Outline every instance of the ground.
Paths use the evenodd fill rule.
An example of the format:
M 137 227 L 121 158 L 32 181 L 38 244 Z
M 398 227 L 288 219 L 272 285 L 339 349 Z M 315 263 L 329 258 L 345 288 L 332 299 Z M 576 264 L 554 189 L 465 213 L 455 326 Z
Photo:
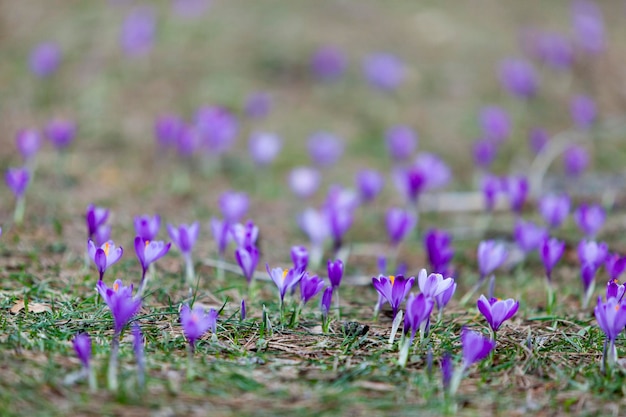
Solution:
M 580 180 L 565 179 L 558 161 L 548 170 L 541 192 L 568 191 L 578 202 L 602 202 L 611 212 L 600 237 L 616 252 L 626 253 L 624 203 L 622 199 L 626 76 L 623 70 L 626 8 L 619 0 L 602 2 L 609 38 L 609 51 L 562 74 L 543 68 L 540 97 L 525 106 L 506 95 L 498 85 L 495 68 L 502 57 L 522 55 L 519 41 L 527 27 L 569 31 L 569 2 L 475 0 L 466 2 L 350 1 L 214 1 L 206 14 L 189 20 L 173 14 L 167 1 L 148 2 L 159 16 L 154 49 L 146 56 L 128 59 L 119 48 L 118 35 L 124 16 L 139 2 L 115 1 L 30 0 L 26 2 L 0 2 L 0 128 L 3 133 L 0 160 L 3 168 L 21 164 L 12 139 L 18 129 L 42 125 L 54 116 L 76 119 L 80 133 L 65 155 L 58 155 L 47 143 L 38 156 L 37 172 L 26 196 L 26 219 L 21 227 L 12 223 L 13 197 L 5 187 L 0 208 L 3 229 L 0 250 L 0 415 L 441 415 L 446 412 L 464 415 L 620 415 L 624 408 L 624 372 L 601 373 L 603 337 L 590 308 L 581 308 L 576 245 L 581 236 L 571 219 L 554 234 L 568 243 L 567 252 L 555 272 L 558 302 L 554 315 L 546 315 L 543 269 L 537 254 L 497 274 L 496 294 L 521 300 L 519 313 L 499 331 L 496 353 L 470 370 L 454 400 L 443 398 L 439 360 L 447 350 L 460 359 L 460 330 L 464 325 L 486 333 L 486 324 L 473 305 L 462 306 L 458 301 L 477 279 L 476 247 L 482 238 L 510 239 L 514 216 L 503 210 L 490 220 L 472 204 L 477 178 L 468 150 L 480 133 L 476 118 L 482 106 L 498 103 L 513 114 L 515 129 L 494 167 L 498 174 L 527 171 L 533 158 L 525 142 L 529 126 L 543 125 L 553 134 L 570 129 L 568 99 L 575 93 L 591 94 L 599 104 L 600 122 L 591 135 L 592 167 Z M 369 279 L 376 274 L 376 255 L 389 253 L 382 218 L 385 208 L 403 203 L 388 177 L 384 192 L 373 204 L 360 208 L 345 241 L 352 251 L 340 293 L 340 317 L 333 308 L 330 333 L 322 335 L 317 300 L 305 307 L 299 326 L 289 327 L 278 324 L 276 291 L 270 280 L 260 280 L 249 298 L 244 278 L 228 271 L 221 279 L 211 265 L 216 256 L 208 219 L 219 214 L 217 199 L 224 190 L 234 189 L 250 193 L 250 216 L 261 228 L 261 272 L 264 264 L 288 266 L 290 246 L 309 243 L 297 227 L 296 216 L 307 205 L 320 205 L 326 193 L 319 191 L 309 203 L 298 200 L 289 191 L 285 178 L 291 167 L 307 164 L 306 137 L 315 130 L 333 130 L 348 144 L 341 163 L 324 171 L 322 190 L 334 182 L 349 186 L 357 169 L 370 166 L 388 174 L 393 165 L 385 152 L 382 135 L 388 125 L 407 123 L 419 132 L 419 150 L 440 154 L 451 167 L 455 178 L 443 193 L 461 198 L 459 207 L 441 206 L 421 214 L 417 231 L 400 248 L 399 257 L 414 275 L 426 264 L 420 233 L 433 226 L 454 232 L 458 291 L 439 323 L 434 320 L 429 341 L 416 345 L 404 370 L 397 365 L 398 347 L 387 345 L 392 323 L 387 311 L 373 319 L 376 294 Z M 111 209 L 112 238 L 127 250 L 105 278 L 138 282 L 141 270 L 133 252 L 133 216 L 158 212 L 166 223 L 201 222 L 200 239 L 194 252 L 199 280 L 195 302 L 221 310 L 216 342 L 207 335 L 199 342 L 194 359 L 194 379 L 186 380 L 186 344 L 178 318 L 179 304 L 190 301 L 183 279 L 183 262 L 176 250 L 157 262 L 157 273 L 136 319 L 146 336 L 147 384 L 144 391 L 137 389 L 130 332 L 122 335 L 120 391 L 106 391 L 106 368 L 112 331 L 111 315 L 94 291 L 98 272 L 82 263 L 86 237 L 84 212 L 90 202 Z M 220 161 L 198 158 L 191 161 L 158 152 L 152 126 L 158 114 L 173 112 L 190 119 L 199 105 L 221 104 L 241 115 L 246 95 L 259 90 L 271 92 L 275 107 L 265 120 L 245 120 L 234 151 Z M 365 54 L 378 51 L 394 52 L 407 63 L 407 79 L 400 90 L 392 95 L 373 92 L 362 79 L 360 65 Z M 346 51 L 350 68 L 343 79 L 331 85 L 318 82 L 309 73 L 309 56 L 319 45 L 334 44 Z M 284 148 L 275 165 L 263 171 L 253 166 L 247 154 L 247 134 L 254 130 L 277 131 L 284 139 Z M 85 382 L 67 384 L 66 376 L 81 368 L 70 341 L 80 330 L 91 333 L 100 390 L 91 394 Z M 50 79 L 37 79 L 26 68 L 30 48 L 47 39 L 61 44 L 64 61 Z M 262 334 L 260 321 L 264 304 L 270 313 L 274 333 Z M 248 321 L 239 321 L 239 302 L 244 295 L 248 304 Z M 533 198 L 527 205 L 523 217 L 539 221 Z M 20 300 L 45 311 L 10 311 Z M 605 271 L 599 273 L 597 295 L 604 291 Z M 618 340 L 619 356 L 625 355 L 623 334 Z M 230 249 L 226 261 L 235 264 Z

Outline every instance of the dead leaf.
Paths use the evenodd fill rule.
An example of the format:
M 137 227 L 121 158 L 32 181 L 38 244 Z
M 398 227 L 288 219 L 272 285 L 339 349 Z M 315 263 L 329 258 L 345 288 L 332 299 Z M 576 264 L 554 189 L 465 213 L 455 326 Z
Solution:
M 34 313 L 50 312 L 51 310 L 49 306 L 45 304 L 39 303 L 28 303 L 28 311 Z M 12 308 L 11 306 L 10 312 L 13 314 L 17 314 L 25 308 L 25 304 L 23 300 L 19 300 L 21 301 L 16 302 Z

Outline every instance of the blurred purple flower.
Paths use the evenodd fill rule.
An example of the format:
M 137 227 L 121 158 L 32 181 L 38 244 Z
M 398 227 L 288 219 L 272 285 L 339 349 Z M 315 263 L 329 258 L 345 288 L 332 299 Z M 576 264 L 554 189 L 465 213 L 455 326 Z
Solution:
M 75 122 L 69 120 L 59 119 L 53 119 L 48 122 L 44 130 L 45 134 L 48 139 L 57 150 L 62 150 L 69 146 L 76 136 L 77 127 Z
M 496 156 L 498 149 L 498 145 L 495 141 L 488 139 L 479 139 L 474 142 L 473 147 L 473 156 L 475 165 L 482 168 L 488 168 L 492 163 Z
M 197 129 L 200 141 L 210 154 L 219 155 L 227 151 L 233 146 L 239 131 L 239 124 L 234 114 L 225 108 L 217 106 L 205 106 L 198 109 L 195 115 L 195 125 Z
M 529 146 L 532 151 L 535 155 L 539 154 L 544 148 L 547 144 L 549 140 L 549 136 L 546 130 L 542 128 L 534 128 L 529 131 L 528 138 Z
M 605 268 L 610 278 L 614 281 L 619 279 L 619 278 L 626 269 L 626 258 L 616 253 L 607 255 L 605 263 Z
M 416 295 L 414 294 L 410 294 L 406 303 L 406 313 L 404 317 L 404 331 L 405 335 L 410 332 L 409 346 L 412 343 L 417 331 L 423 324 L 428 323 L 434 304 L 433 299 L 423 294 Z
M 88 238 L 91 238 L 102 225 L 107 221 L 109 214 L 109 210 L 105 208 L 101 207 L 97 207 L 91 204 L 87 207 L 85 216 L 88 234 Z
M 608 281 L 606 289 L 606 297 L 607 301 L 611 299 L 615 299 L 619 302 L 621 302 L 626 291 L 626 286 L 623 284 L 619 284 L 619 281 L 617 279 L 613 279 Z
M 29 68 L 33 74 L 40 78 L 45 78 L 53 74 L 57 69 L 62 59 L 60 47 L 55 42 L 44 42 L 39 44 L 34 48 L 31 51 L 29 58 Z
M 498 73 L 501 85 L 508 93 L 515 97 L 522 99 L 528 99 L 534 97 L 536 93 L 538 84 L 537 75 L 531 63 L 522 58 L 508 58 L 500 62 Z
M 238 221 L 245 215 L 248 210 L 249 204 L 249 200 L 247 194 L 243 192 L 225 191 L 220 195 L 218 204 L 222 214 L 228 223 L 233 223 Z
M 571 10 L 572 14 L 572 24 L 576 43 L 581 49 L 590 54 L 597 54 L 603 52 L 606 48 L 604 19 L 601 11 L 598 6 L 594 1 L 586 0 L 576 0 L 572 2 Z
M 556 238 L 547 238 L 543 243 L 540 249 L 540 253 L 543 264 L 546 272 L 547 281 L 551 281 L 552 277 L 552 270 L 563 254 L 565 247 L 565 242 L 557 240 Z
M 180 137 L 186 129 L 185 122 L 180 116 L 172 114 L 166 114 L 158 117 L 155 122 L 154 128 L 155 136 L 159 145 L 163 148 L 177 147 Z
M 344 271 L 344 266 L 343 262 L 339 259 L 334 261 L 330 260 L 327 261 L 327 271 L 329 280 L 333 289 L 338 288 L 341 283 Z
M 30 180 L 30 176 L 29 171 L 25 168 L 19 167 L 21 168 L 8 168 L 5 174 L 5 179 L 7 186 L 11 191 L 17 199 L 22 198 L 29 184 Z
M 156 30 L 156 17 L 153 9 L 149 7 L 141 7 L 135 9 L 128 13 L 123 23 L 120 36 L 120 43 L 125 55 L 133 57 L 138 57 L 149 53 L 153 46 Z
M 152 241 L 146 240 L 139 236 L 135 238 L 134 244 L 137 257 L 143 269 L 143 275 L 142 282 L 149 267 L 149 265 L 167 254 L 171 246 L 171 243 L 166 243 L 162 241 Z
M 92 353 L 92 348 L 91 339 L 88 333 L 83 332 L 76 335 L 72 341 L 73 346 L 76 353 L 83 366 L 84 369 L 90 369 L 90 361 Z
M 602 227 L 605 221 L 606 214 L 603 208 L 598 205 L 591 205 L 583 204 L 576 209 L 573 216 L 578 228 L 589 238 L 594 238 Z
M 392 246 L 398 246 L 404 239 L 414 228 L 417 223 L 417 219 L 415 215 L 407 210 L 395 207 L 394 207 L 387 210 L 385 218 L 385 222 L 388 236 Z
M 487 321 L 494 333 L 498 331 L 503 322 L 509 319 L 515 315 L 519 307 L 519 301 L 516 301 L 512 298 L 504 300 L 500 300 L 495 298 L 487 299 L 483 294 L 478 298 L 477 305 L 479 311 L 480 311 Z
M 147 215 L 143 215 L 141 216 L 136 216 L 134 219 L 134 226 L 136 233 L 136 235 L 147 241 L 151 241 L 155 239 L 159 231 L 161 222 L 160 216 L 158 215 L 151 216 Z
M 192 225 L 182 224 L 177 227 L 170 224 L 167 225 L 168 234 L 181 253 L 186 257 L 190 257 L 199 233 L 199 228 L 200 226 L 198 222 L 194 222 Z
M 331 45 L 319 47 L 312 55 L 310 65 L 313 75 L 317 78 L 324 81 L 334 81 L 342 77 L 345 72 L 348 63 L 345 54 L 338 48 Z
M 322 313 L 323 319 L 324 323 L 325 322 L 329 312 L 332 300 L 333 291 L 332 287 L 328 286 L 324 291 L 321 299 L 320 308 Z
M 606 335 L 608 342 L 608 347 L 605 347 L 603 358 L 603 364 L 605 363 L 610 367 L 614 365 L 617 360 L 617 352 L 615 346 L 615 341 L 619 334 L 623 331 L 626 324 L 626 305 L 623 301 L 619 301 L 615 298 L 608 299 L 606 303 L 602 303 L 601 297 L 598 297 L 597 305 L 594 310 L 594 313 L 599 326 Z
M 585 292 L 588 291 L 594 280 L 597 271 L 600 266 L 604 264 L 608 254 L 608 247 L 606 243 L 599 243 L 592 241 L 581 240 L 578 246 L 578 255 L 581 266 L 581 278 Z
M 450 354 L 446 352 L 443 356 L 441 361 L 442 383 L 444 391 L 448 391 L 451 383 L 454 371 L 454 366 L 452 358 Z
M 329 167 L 335 164 L 341 157 L 344 151 L 344 145 L 342 139 L 329 132 L 319 131 L 309 136 L 307 143 L 307 147 L 310 158 L 314 164 L 320 167 Z
M 527 178 L 523 176 L 510 176 L 505 179 L 504 186 L 506 190 L 512 211 L 517 214 L 521 214 L 529 190 L 529 186 Z
M 288 179 L 289 186 L 292 192 L 298 197 L 304 199 L 311 197 L 317 190 L 321 181 L 321 175 L 316 169 L 309 167 L 295 167 L 290 173 Z
M 498 106 L 487 106 L 482 109 L 479 115 L 479 121 L 484 137 L 497 142 L 503 142 L 511 135 L 511 121 L 507 112 L 502 108 Z
M 493 240 L 489 240 L 485 241 L 480 241 L 477 251 L 478 264 L 480 272 L 481 280 L 492 273 L 505 262 L 508 255 L 508 252 L 504 244 Z
M 250 136 L 248 146 L 250 155 L 252 159 L 257 166 L 268 166 L 274 161 L 281 151 L 282 145 L 282 140 L 277 134 L 266 132 L 253 132 Z
M 261 119 L 267 117 L 271 110 L 272 106 L 272 98 L 270 94 L 262 91 L 252 92 L 254 93 L 249 94 L 244 105 L 244 112 L 247 117 L 254 119 Z
M 179 155 L 182 157 L 188 158 L 192 156 L 198 148 L 200 144 L 200 138 L 197 127 L 192 126 L 188 126 L 184 125 L 176 138 L 176 149 Z
M 388 152 L 392 159 L 396 161 L 403 161 L 409 159 L 413 154 L 417 148 L 418 141 L 418 137 L 415 131 L 410 127 L 406 125 L 396 125 L 389 128 L 385 133 L 385 141 Z
M 515 240 L 518 246 L 523 252 L 527 254 L 538 249 L 543 243 L 548 236 L 548 231 L 544 228 L 537 225 L 532 222 L 519 219 L 515 223 L 514 234 Z
M 566 174 L 572 177 L 576 177 L 582 174 L 587 168 L 589 164 L 589 155 L 587 151 L 583 146 L 572 144 L 566 150 L 563 155 L 564 166 Z
M 186 304 L 182 306 L 180 313 L 180 321 L 185 335 L 192 350 L 193 351 L 196 341 L 202 337 L 209 329 L 213 329 L 213 332 L 215 332 L 218 313 L 215 309 L 210 309 L 208 315 L 203 308 L 199 306 L 194 307 L 193 310 Z
M 570 113 L 573 121 L 576 126 L 582 129 L 587 129 L 591 128 L 596 120 L 597 114 L 596 104 L 591 97 L 584 95 L 573 96 L 570 102 Z
M 309 255 L 307 249 L 303 246 L 292 246 L 290 253 L 295 270 L 302 272 L 306 271 L 308 265 Z
M 32 159 L 37 153 L 41 146 L 41 134 L 38 130 L 34 129 L 21 129 L 16 135 L 15 140 L 16 146 L 20 154 L 25 161 Z
M 323 209 L 325 213 L 329 226 L 330 231 L 334 241 L 334 245 L 335 249 L 340 248 L 343 242 L 343 237 L 352 225 L 354 217 L 354 211 L 358 206 L 359 202 L 357 194 L 352 190 L 336 185 L 330 187 Z
M 231 233 L 231 225 L 227 221 L 212 217 L 210 221 L 210 225 L 213 237 L 216 243 L 217 248 L 219 256 L 222 257 L 224 256 L 226 249 L 232 238 Z
M 321 247 L 326 239 L 330 236 L 331 232 L 325 213 L 319 211 L 312 208 L 308 208 L 298 217 L 298 223 L 302 231 L 307 235 L 314 247 Z
M 389 92 L 397 89 L 404 80 L 405 76 L 405 70 L 403 62 L 396 56 L 389 53 L 380 52 L 368 55 L 363 62 L 363 72 L 366 79 L 370 86 L 376 89 Z
M 464 327 L 461 333 L 461 340 L 463 356 L 463 369 L 467 369 L 475 363 L 487 357 L 491 351 L 495 348 L 495 342 L 481 335 L 480 333 L 472 331 Z
M 400 305 L 404 300 L 414 284 L 415 277 L 411 277 L 407 279 L 402 275 L 394 276 L 393 275 L 387 276 L 380 276 L 371 278 L 374 287 L 381 296 L 392 306 L 393 313 L 394 320 L 399 310 Z
M 486 209 L 489 213 L 494 210 L 496 201 L 497 194 L 503 191 L 502 180 L 498 177 L 491 174 L 487 174 L 482 177 L 481 182 L 481 188 L 485 202 Z
M 566 194 L 562 194 L 560 195 L 546 195 L 540 198 L 539 203 L 539 211 L 544 220 L 550 228 L 556 228 L 560 226 L 569 214 L 570 208 L 570 197 Z
M 574 59 L 574 51 L 571 41 L 565 36 L 556 32 L 549 32 L 540 32 L 537 37 L 537 41 L 536 50 L 539 58 L 544 65 L 556 70 L 566 70 L 571 67 Z
M 449 168 L 438 156 L 428 153 L 422 153 L 416 157 L 414 164 L 407 168 L 397 168 L 393 173 L 394 182 L 399 191 L 404 195 L 407 201 L 415 204 L 423 191 L 431 190 L 445 186 L 449 181 L 451 177 L 451 173 Z
M 324 281 L 316 275 L 310 275 L 305 272 L 302 276 L 300 283 L 301 302 L 303 306 L 309 301 L 315 297 L 318 293 L 324 289 Z
M 111 232 L 111 226 L 109 225 L 103 224 L 99 226 L 98 226 L 95 232 L 92 237 L 97 247 L 104 245 L 103 244 L 110 240 Z
M 259 233 L 259 229 L 252 220 L 248 220 L 245 224 L 238 223 L 230 225 L 229 231 L 233 241 L 234 241 L 238 248 L 250 248 L 255 246 L 258 238 Z
M 251 283 L 258 263 L 259 257 L 259 253 L 257 248 L 253 246 L 247 248 L 243 247 L 238 247 L 235 252 L 235 255 L 237 262 L 242 270 L 242 271 L 249 285 Z
M 362 202 L 369 202 L 376 198 L 381 191 L 384 185 L 384 178 L 378 171 L 371 169 L 363 169 L 358 172 L 356 176 L 356 187 L 358 190 Z
M 114 334 L 118 337 L 124 327 L 140 309 L 142 300 L 141 297 L 135 297 L 132 295 L 133 285 L 128 286 L 124 286 L 122 281 L 118 279 L 114 283 L 113 287 L 109 288 L 102 280 L 98 281 L 96 288 L 102 298 L 108 306 L 112 314 L 114 321 Z
M 431 269 L 437 273 L 443 274 L 448 271 L 449 264 L 454 255 L 454 250 L 451 245 L 451 235 L 446 231 L 435 229 L 429 229 L 424 236 L 424 244 Z

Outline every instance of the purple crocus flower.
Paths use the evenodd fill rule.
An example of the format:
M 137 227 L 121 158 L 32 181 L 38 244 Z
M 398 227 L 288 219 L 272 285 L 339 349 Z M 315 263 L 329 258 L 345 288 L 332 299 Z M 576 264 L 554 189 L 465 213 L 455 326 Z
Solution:
M 608 281 L 606 289 L 606 300 L 613 299 L 621 302 L 626 291 L 626 286 L 623 284 L 619 284 L 619 282 L 616 278 L 612 280 Z
M 41 146 L 41 134 L 38 130 L 34 129 L 21 129 L 17 134 L 15 138 L 16 146 L 24 161 L 28 161 L 32 159 L 38 152 Z
M 595 103 L 591 97 L 584 95 L 577 95 L 572 98 L 570 102 L 570 111 L 573 122 L 578 127 L 582 129 L 590 129 L 596 120 L 597 111 Z
M 156 31 L 156 17 L 152 8 L 146 7 L 141 7 L 130 12 L 126 17 L 123 24 L 120 36 L 120 43 L 123 50 L 127 56 L 136 57 L 149 53 L 152 48 Z
M 503 142 L 511 135 L 511 121 L 507 112 L 502 108 L 498 106 L 487 106 L 482 109 L 479 116 L 480 125 L 482 129 L 485 138 L 498 142 Z
M 506 248 L 502 243 L 491 240 L 481 241 L 478 246 L 477 255 L 481 279 L 482 280 L 489 275 L 504 263 L 508 255 Z
M 418 137 L 415 131 L 410 127 L 406 125 L 396 125 L 388 129 L 385 133 L 385 141 L 388 152 L 392 159 L 396 161 L 401 161 L 408 160 L 416 150 L 418 142 Z
M 163 148 L 168 148 L 177 146 L 180 137 L 186 129 L 185 122 L 180 116 L 172 114 L 166 114 L 158 117 L 155 123 L 154 128 L 155 136 L 159 145 Z
M 597 4 L 593 1 L 585 0 L 577 0 L 572 3 L 571 13 L 572 11 L 572 25 L 576 43 L 586 53 L 594 55 L 603 52 L 606 48 L 604 19 L 601 11 Z
M 111 239 L 111 226 L 104 224 L 98 227 L 93 235 L 93 239 L 97 247 L 101 246 Z
M 145 278 L 146 271 L 148 270 L 149 265 L 167 254 L 171 246 L 171 242 L 166 244 L 164 241 L 151 241 L 138 236 L 134 240 L 136 255 L 143 269 L 143 277 Z
M 604 224 L 606 215 L 605 211 L 600 205 L 591 205 L 583 204 L 576 209 L 573 216 L 578 227 L 588 238 L 594 238 Z
M 62 150 L 68 147 L 75 138 L 77 130 L 76 123 L 72 121 L 63 119 L 53 119 L 48 122 L 44 130 L 45 134 L 48 139 L 57 150 Z
M 198 222 L 194 222 L 192 225 L 181 224 L 177 227 L 170 224 L 167 225 L 168 235 L 184 256 L 190 256 L 198 235 L 200 226 Z
M 344 151 L 344 147 L 343 140 L 330 132 L 318 131 L 309 136 L 307 143 L 307 147 L 310 158 L 314 164 L 320 167 L 329 167 L 335 164 L 341 157 Z
M 91 260 L 95 263 L 99 273 L 99 280 L 101 281 L 106 270 L 109 267 L 118 261 L 123 256 L 123 249 L 121 246 L 117 247 L 111 239 L 99 247 L 98 248 L 90 238 L 87 244 L 87 251 Z
M 434 304 L 432 299 L 423 294 L 416 295 L 414 294 L 410 294 L 406 303 L 406 313 L 404 317 L 404 331 L 406 335 L 410 332 L 409 346 L 411 345 L 418 329 L 423 325 L 428 323 Z
M 551 281 L 552 274 L 552 270 L 563 254 L 565 247 L 565 242 L 557 240 L 556 238 L 547 238 L 543 243 L 540 249 L 540 253 L 543 264 L 546 272 L 547 281 Z
M 472 331 L 466 328 L 463 328 L 461 334 L 461 340 L 463 356 L 463 369 L 465 370 L 475 363 L 487 357 L 491 351 L 495 348 L 495 341 L 489 339 L 477 332 Z
M 161 222 L 160 216 L 158 215 L 151 216 L 147 215 L 143 215 L 141 216 L 136 216 L 134 219 L 134 225 L 137 236 L 138 236 L 147 241 L 151 241 L 155 239 L 159 231 Z
M 185 158 L 189 158 L 194 155 L 200 144 L 200 136 L 196 127 L 192 126 L 183 126 L 183 127 L 180 133 L 176 138 L 176 150 L 179 156 Z
M 334 241 L 334 246 L 336 250 L 340 248 L 342 244 L 344 234 L 348 231 L 352 224 L 354 216 L 354 210 L 357 208 L 359 201 L 357 194 L 352 190 L 346 189 L 338 185 L 334 185 L 329 188 L 328 195 L 323 207 L 329 226 L 330 231 Z
M 482 313 L 494 333 L 498 331 L 503 322 L 509 319 L 515 315 L 519 307 L 519 302 L 512 299 L 501 300 L 494 298 L 488 300 L 483 294 L 478 299 L 477 304 L 478 310 Z
M 542 32 L 538 34 L 537 41 L 537 48 L 538 58 L 547 66 L 555 70 L 566 70 L 570 68 L 574 59 L 574 53 L 573 46 L 570 40 L 562 34 L 555 32 Z
M 594 241 L 581 240 L 578 246 L 578 255 L 581 266 L 581 278 L 585 292 L 587 293 L 592 286 L 597 270 L 606 260 L 608 253 L 608 247 L 606 243 L 598 243 Z M 590 297 L 590 293 L 586 300 Z
M 308 237 L 314 247 L 319 248 L 323 246 L 324 242 L 331 234 L 330 228 L 325 213 L 308 207 L 298 218 L 298 223 L 301 229 Z
M 228 223 L 233 223 L 238 221 L 245 215 L 248 210 L 249 204 L 249 200 L 247 194 L 242 192 L 226 191 L 220 195 L 218 204 L 223 216 Z
M 376 198 L 377 195 L 381 192 L 384 185 L 384 178 L 378 171 L 370 169 L 363 169 L 356 174 L 356 187 L 358 190 L 362 202 L 369 202 Z
M 535 155 L 539 154 L 544 148 L 547 144 L 549 140 L 549 136 L 547 131 L 544 128 L 533 128 L 529 131 L 528 138 L 529 147 Z
M 617 351 L 615 347 L 615 341 L 618 335 L 623 331 L 626 324 L 626 304 L 614 298 L 608 299 L 606 303 L 602 303 L 601 297 L 598 297 L 597 305 L 594 310 L 594 313 L 599 326 L 606 335 L 609 347 L 605 349 L 603 363 L 611 367 L 617 362 Z
M 302 277 L 303 273 L 295 270 L 296 269 L 290 269 L 274 268 L 270 270 L 269 266 L 270 265 L 266 264 L 266 269 L 270 277 L 278 288 L 281 305 L 282 306 L 286 292 L 298 283 Z
M 440 273 L 434 273 L 428 274 L 425 269 L 421 269 L 418 275 L 418 286 L 422 294 L 434 300 L 436 297 L 449 290 L 455 283 L 453 278 L 444 278 Z
M 347 59 L 344 53 L 338 48 L 331 45 L 323 46 L 316 50 L 311 57 L 310 67 L 312 72 L 316 78 L 325 81 L 334 81 L 342 77 L 347 67 Z
M 390 242 L 393 247 L 398 246 L 404 239 L 414 228 L 417 223 L 417 219 L 415 215 L 407 210 L 395 207 L 394 207 L 387 210 L 385 218 L 386 227 Z
M 333 290 L 340 286 L 344 271 L 344 266 L 343 262 L 339 259 L 333 261 L 328 259 L 327 266 L 327 271 L 330 283 Z
M 451 174 L 449 167 L 436 155 L 428 153 L 422 153 L 416 157 L 414 164 L 407 168 L 397 168 L 393 173 L 394 182 L 399 191 L 404 195 L 407 201 L 416 204 L 421 192 L 442 187 L 446 185 L 450 180 Z
M 259 253 L 256 247 L 251 246 L 246 248 L 244 247 L 240 247 L 236 249 L 235 254 L 236 259 L 249 285 L 251 283 L 258 263 L 259 257 Z
M 61 51 L 58 45 L 53 42 L 45 42 L 37 45 L 31 52 L 29 58 L 29 68 L 33 74 L 40 78 L 46 78 L 53 74 L 57 69 L 61 61 Z
M 261 167 L 270 165 L 276 158 L 281 151 L 282 143 L 282 139 L 277 134 L 266 132 L 253 132 L 250 136 L 248 146 L 249 144 L 249 152 L 252 159 L 256 165 Z
M 240 309 L 240 320 L 243 321 L 246 319 L 247 313 L 247 309 L 245 299 L 243 299 L 241 300 Z
M 405 76 L 405 70 L 403 62 L 396 56 L 389 53 L 380 52 L 368 55 L 363 62 L 363 73 L 370 86 L 375 89 L 386 92 L 390 92 L 396 90 L 404 80 Z
M 563 161 L 565 172 L 569 177 L 578 177 L 586 170 L 589 164 L 590 157 L 584 146 L 573 144 L 567 148 L 563 154 Z
M 387 276 L 382 276 L 374 277 L 372 279 L 373 286 L 381 296 L 392 306 L 393 313 L 394 320 L 399 310 L 400 305 L 411 289 L 414 283 L 415 278 L 413 277 L 406 278 L 402 275 L 394 276 L 393 275 Z
M 195 116 L 195 124 L 201 142 L 210 153 L 215 155 L 219 155 L 229 150 L 233 145 L 239 131 L 239 124 L 234 114 L 225 108 L 217 106 L 206 106 L 198 109 Z
M 215 309 L 210 309 L 208 315 L 203 308 L 199 306 L 194 307 L 193 310 L 186 304 L 182 306 L 180 313 L 180 321 L 186 338 L 192 351 L 194 350 L 196 341 L 202 337 L 209 329 L 215 329 L 218 314 Z
M 87 208 L 85 217 L 86 221 L 88 238 L 93 237 L 97 230 L 105 223 L 108 218 L 109 214 L 109 210 L 105 208 L 95 206 L 91 203 Z
M 295 167 L 290 173 L 288 179 L 288 183 L 291 190 L 298 198 L 305 199 L 310 197 L 318 190 L 321 180 L 321 175 L 316 169 L 308 167 Z
M 490 139 L 479 139 L 474 142 L 473 147 L 473 154 L 474 162 L 478 167 L 483 168 L 487 168 L 491 165 L 497 154 L 498 148 L 498 143 Z
M 300 283 L 301 302 L 303 306 L 304 305 L 318 294 L 324 287 L 324 281 L 316 275 L 310 275 L 305 272 L 302 276 Z
M 304 246 L 293 246 L 291 249 L 291 256 L 293 263 L 295 269 L 301 272 L 307 271 L 308 264 L 309 258 L 309 254 L 307 250 Z
M 518 215 L 521 214 L 529 190 L 529 186 L 527 178 L 523 176 L 510 176 L 505 179 L 504 186 L 506 190 L 512 211 Z
M 451 235 L 446 231 L 435 229 L 429 229 L 424 236 L 424 244 L 431 269 L 435 272 L 443 274 L 448 271 L 449 264 L 454 255 L 454 250 L 451 246 Z
M 260 119 L 265 118 L 269 113 L 271 109 L 272 105 L 272 98 L 270 94 L 266 92 L 260 91 L 251 93 L 246 99 L 244 107 L 244 112 L 249 118 Z
M 481 188 L 482 192 L 485 202 L 486 210 L 489 212 L 493 211 L 495 207 L 497 194 L 503 191 L 502 181 L 499 177 L 489 174 L 482 176 L 481 183 Z
M 523 252 L 527 254 L 538 249 L 543 243 L 548 236 L 548 231 L 544 228 L 537 225 L 532 222 L 519 219 L 515 223 L 514 234 L 515 240 L 518 246 Z
M 231 236 L 233 240 L 236 244 L 238 248 L 247 248 L 254 247 L 258 238 L 259 230 L 252 220 L 248 220 L 245 225 L 238 223 L 231 225 L 229 231 Z
M 425 173 L 425 177 L 424 190 L 434 190 L 445 186 L 450 180 L 452 176 L 449 166 L 438 156 L 434 154 L 424 152 L 417 155 L 414 162 L 414 166 L 418 168 L 421 172 Z
M 217 246 L 218 254 L 223 257 L 227 247 L 230 242 L 231 238 L 231 226 L 227 221 L 212 217 L 210 223 L 211 230 Z
M 397 188 L 404 196 L 407 201 L 413 204 L 416 204 L 420 195 L 425 188 L 426 178 L 427 174 L 417 167 L 412 166 L 406 169 L 399 168 L 393 171 L 393 179 Z
M 538 84 L 537 75 L 531 63 L 523 59 L 517 58 L 507 58 L 500 63 L 498 73 L 500 82 L 502 86 L 508 93 L 517 98 L 524 99 L 528 99 L 534 97 L 536 93 Z
M 90 361 L 92 353 L 92 346 L 90 336 L 86 333 L 83 332 L 76 335 L 72 341 L 73 346 L 76 353 L 83 366 L 83 368 L 88 370 L 90 367 Z
M 114 283 L 113 287 L 109 288 L 102 279 L 98 281 L 96 288 L 111 311 L 114 321 L 114 333 L 118 336 L 124 327 L 140 309 L 141 305 L 141 297 L 135 297 L 132 295 L 133 285 L 128 286 L 124 286 L 122 281 L 118 279 Z
M 544 220 L 550 228 L 556 228 L 560 226 L 569 214 L 570 208 L 570 197 L 566 194 L 562 194 L 560 195 L 546 195 L 540 198 L 539 203 L 539 211 Z
M 8 187 L 14 195 L 18 200 L 22 198 L 29 184 L 30 180 L 30 176 L 29 171 L 25 168 L 8 168 L 5 174 L 5 180 Z
M 614 281 L 619 279 L 619 278 L 626 269 L 626 257 L 621 256 L 620 254 L 615 253 L 607 255 L 605 262 L 605 268 L 610 278 Z
M 439 310 L 439 314 L 441 315 L 446 305 L 448 304 L 455 292 L 457 287 L 457 283 L 455 281 L 448 289 L 441 293 L 435 296 L 435 301 L 437 305 L 437 309 Z

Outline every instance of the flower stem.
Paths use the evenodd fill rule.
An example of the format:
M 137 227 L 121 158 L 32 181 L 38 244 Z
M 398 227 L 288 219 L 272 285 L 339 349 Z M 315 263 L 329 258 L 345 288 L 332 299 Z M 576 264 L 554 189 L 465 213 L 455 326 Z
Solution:
M 188 344 L 187 351 L 187 365 L 186 376 L 188 381 L 192 380 L 194 376 L 193 367 L 193 363 L 194 347 L 190 344 Z
M 194 286 L 195 278 L 195 274 L 193 261 L 190 254 L 186 254 L 188 255 L 185 255 L 186 277 L 187 282 L 190 287 Z
M 96 375 L 91 366 L 90 366 L 85 369 L 88 377 L 89 387 L 89 388 L 92 393 L 97 391 L 97 384 Z
M 110 391 L 117 391 L 118 387 L 118 381 L 117 374 L 118 362 L 119 340 L 119 333 L 115 332 L 113 336 L 110 355 L 108 371 L 108 387 Z
M 16 203 L 14 214 L 14 223 L 19 226 L 23 223 L 24 216 L 25 210 L 25 200 L 24 196 L 21 196 L 17 198 Z

